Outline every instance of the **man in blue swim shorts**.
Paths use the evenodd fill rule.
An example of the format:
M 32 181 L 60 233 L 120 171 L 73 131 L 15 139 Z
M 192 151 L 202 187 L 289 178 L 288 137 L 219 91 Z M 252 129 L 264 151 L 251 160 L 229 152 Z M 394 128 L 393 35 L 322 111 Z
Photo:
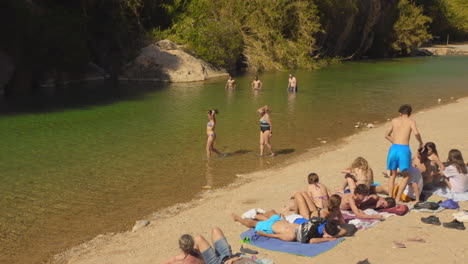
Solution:
M 392 145 L 389 150 L 387 160 L 387 170 L 391 171 L 388 184 L 388 190 L 393 190 L 398 168 L 402 174 L 403 178 L 397 193 L 395 199 L 397 203 L 401 203 L 401 196 L 409 180 L 409 170 L 411 167 L 411 151 L 409 147 L 409 143 L 411 134 L 413 132 L 416 139 L 418 140 L 420 148 L 424 145 L 420 134 L 416 126 L 415 120 L 410 118 L 412 110 L 411 105 L 405 104 L 399 108 L 400 117 L 394 118 L 391 122 L 391 127 L 386 131 L 385 138 L 390 141 Z

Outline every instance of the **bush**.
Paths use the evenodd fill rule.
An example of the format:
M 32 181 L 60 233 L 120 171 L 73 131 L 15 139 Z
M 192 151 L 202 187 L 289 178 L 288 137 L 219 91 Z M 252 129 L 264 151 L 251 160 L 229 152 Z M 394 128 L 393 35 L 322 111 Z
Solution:
M 408 0 L 400 0 L 399 5 L 398 3 L 399 17 L 393 27 L 394 42 L 390 46 L 399 54 L 406 54 L 410 53 L 412 48 L 418 47 L 432 38 L 432 35 L 428 33 L 428 25 L 432 20 L 428 17 L 423 15 L 423 9 L 410 2 L 409 4 Z

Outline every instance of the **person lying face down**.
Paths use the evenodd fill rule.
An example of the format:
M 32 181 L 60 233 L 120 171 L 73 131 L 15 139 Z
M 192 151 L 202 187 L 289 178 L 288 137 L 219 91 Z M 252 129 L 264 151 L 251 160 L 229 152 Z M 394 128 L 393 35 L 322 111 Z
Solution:
M 353 194 L 348 193 L 344 194 L 338 194 L 341 196 L 342 200 L 340 207 L 341 210 L 352 210 L 356 217 L 361 218 L 373 219 L 382 220 L 384 216 L 380 215 L 368 215 L 363 212 L 361 208 L 368 206 L 374 201 L 377 208 L 389 208 L 389 206 L 393 207 L 395 204 L 394 199 L 392 203 L 390 199 L 386 200 L 376 195 L 369 195 L 369 188 L 363 184 L 358 184 Z
M 272 210 L 262 214 L 255 215 L 255 219 L 243 219 L 236 214 L 232 214 L 233 219 L 247 227 L 255 229 L 259 235 L 279 239 L 285 241 L 296 241 L 302 243 L 320 243 L 328 241 L 334 241 L 339 237 L 345 235 L 346 231 L 337 226 L 337 224 L 320 217 L 313 217 L 308 221 L 302 224 L 290 223 L 284 219 L 284 217 Z

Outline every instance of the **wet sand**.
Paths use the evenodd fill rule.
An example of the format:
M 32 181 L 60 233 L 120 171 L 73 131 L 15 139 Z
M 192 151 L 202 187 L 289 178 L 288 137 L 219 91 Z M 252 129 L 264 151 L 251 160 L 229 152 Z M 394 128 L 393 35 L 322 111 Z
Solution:
M 251 208 L 275 209 L 280 210 L 286 205 L 288 199 L 293 191 L 303 189 L 306 185 L 306 177 L 308 173 L 315 172 L 319 174 L 321 182 L 333 189 L 339 186 L 343 178 L 339 171 L 348 166 L 355 157 L 362 156 L 367 159 L 374 171 L 376 181 L 386 184 L 387 180 L 381 174 L 385 169 L 386 156 L 390 144 L 383 137 L 388 124 L 384 124 L 361 132 L 345 139 L 342 143 L 323 148 L 321 154 L 311 152 L 303 155 L 293 164 L 278 168 L 241 175 L 236 183 L 226 188 L 208 191 L 201 197 L 189 204 L 175 206 L 162 213 L 155 214 L 149 218 L 151 224 L 133 233 L 129 231 L 124 233 L 101 235 L 90 241 L 54 257 L 53 263 L 160 263 L 175 254 L 179 254 L 177 241 L 180 235 L 185 233 L 198 234 L 210 237 L 210 229 L 215 226 L 220 227 L 225 233 L 234 251 L 238 251 L 241 245 L 239 236 L 246 228 L 234 222 L 230 216 L 232 212 L 240 214 Z M 353 238 L 348 238 L 333 249 L 313 258 L 309 258 L 259 249 L 259 257 L 267 257 L 278 263 L 329 263 L 333 262 L 346 263 L 355 263 L 366 258 L 371 263 L 401 263 L 405 262 L 420 263 L 464 263 L 468 257 L 468 247 L 467 230 L 461 231 L 421 223 L 419 218 L 431 214 L 411 212 L 403 217 L 396 216 L 392 217 L 373 228 L 358 232 Z M 465 118 L 468 111 L 468 98 L 464 98 L 455 103 L 442 106 L 414 114 L 424 142 L 431 141 L 436 143 L 441 160 L 446 160 L 448 151 L 453 148 L 459 148 L 468 159 L 468 123 Z M 456 210 L 446 210 L 438 215 L 442 223 L 452 221 L 452 214 Z M 426 243 L 410 242 L 406 240 L 413 237 L 421 237 Z M 392 241 L 398 241 L 406 244 L 406 248 L 396 248 Z M 417 141 L 412 137 L 411 148 L 414 152 L 417 148 Z M 460 202 L 461 209 L 468 210 L 468 202 Z M 438 201 L 438 196 L 429 198 Z M 269 158 L 263 158 L 267 163 Z

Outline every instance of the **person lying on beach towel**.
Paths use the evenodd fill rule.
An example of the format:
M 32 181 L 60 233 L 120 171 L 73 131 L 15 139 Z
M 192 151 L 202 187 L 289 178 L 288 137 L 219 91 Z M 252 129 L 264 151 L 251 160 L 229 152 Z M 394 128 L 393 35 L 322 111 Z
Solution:
M 320 217 L 313 217 L 308 221 L 301 224 L 291 223 L 285 220 L 283 216 L 280 215 L 273 210 L 272 210 L 262 214 L 257 214 L 255 219 L 243 219 L 239 216 L 233 213 L 232 216 L 234 220 L 249 228 L 254 228 L 259 235 L 267 237 L 276 238 L 285 241 L 296 241 L 302 243 L 320 243 L 328 241 L 333 241 L 337 239 L 337 237 L 345 235 L 346 231 L 337 226 L 337 224 Z
M 358 184 L 353 194 L 349 193 L 339 193 L 342 199 L 340 206 L 340 210 L 352 210 L 355 215 L 359 218 L 383 220 L 383 215 L 368 215 L 363 212 L 360 208 L 362 206 L 369 206 L 370 203 L 369 198 L 374 198 L 371 200 L 375 200 L 375 206 L 383 208 L 390 206 L 389 201 L 382 199 L 378 198 L 378 196 L 374 195 L 369 195 L 370 190 L 367 186 L 363 184 Z
M 212 229 L 212 236 L 213 248 L 210 244 L 204 237 L 200 235 L 195 237 L 194 242 L 193 249 L 199 251 L 203 257 L 204 263 L 209 264 L 256 264 L 258 263 L 248 258 L 242 257 L 238 254 L 233 254 L 231 248 L 226 239 L 224 234 L 220 228 L 216 227 Z

